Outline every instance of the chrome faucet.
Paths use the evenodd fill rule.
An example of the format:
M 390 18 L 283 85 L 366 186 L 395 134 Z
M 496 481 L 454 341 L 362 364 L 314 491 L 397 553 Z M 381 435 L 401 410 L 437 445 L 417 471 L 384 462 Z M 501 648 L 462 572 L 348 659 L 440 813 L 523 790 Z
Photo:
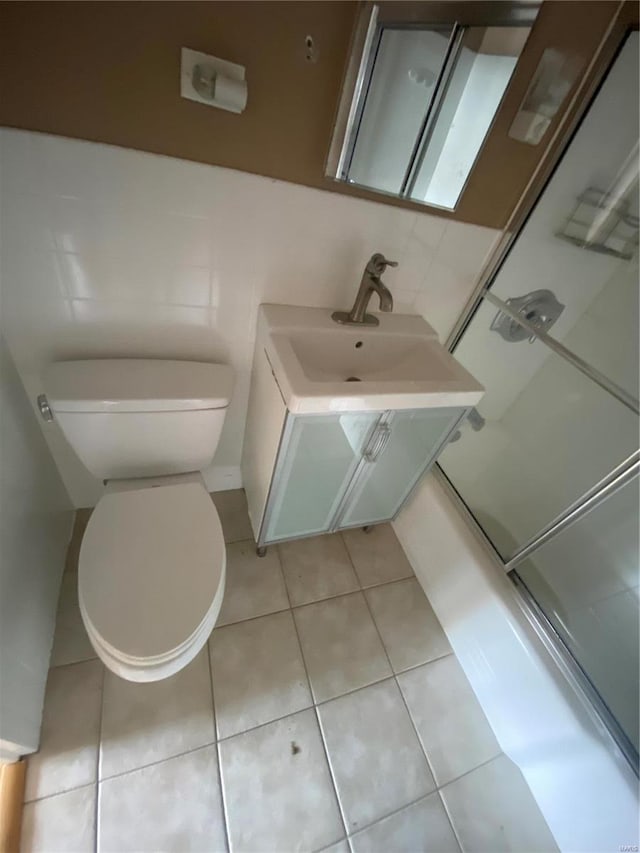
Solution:
M 393 298 L 391 293 L 381 280 L 381 275 L 388 266 L 397 267 L 397 262 L 387 260 L 381 253 L 376 253 L 371 258 L 365 268 L 354 304 L 350 312 L 339 311 L 333 312 L 332 318 L 335 322 L 343 324 L 378 326 L 379 322 L 378 318 L 366 312 L 371 297 L 374 292 L 378 294 L 381 312 L 391 312 L 393 308 Z

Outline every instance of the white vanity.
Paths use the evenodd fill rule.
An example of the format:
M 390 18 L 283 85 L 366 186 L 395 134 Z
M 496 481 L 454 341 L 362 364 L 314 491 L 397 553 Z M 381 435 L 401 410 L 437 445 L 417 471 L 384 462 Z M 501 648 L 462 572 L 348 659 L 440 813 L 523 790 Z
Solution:
M 250 518 L 259 551 L 271 543 L 393 519 L 422 475 L 428 470 L 465 415 L 482 397 L 483 389 L 438 342 L 435 331 L 418 316 L 383 314 L 377 327 L 339 326 L 331 320 L 331 310 L 278 305 L 260 306 L 242 468 Z

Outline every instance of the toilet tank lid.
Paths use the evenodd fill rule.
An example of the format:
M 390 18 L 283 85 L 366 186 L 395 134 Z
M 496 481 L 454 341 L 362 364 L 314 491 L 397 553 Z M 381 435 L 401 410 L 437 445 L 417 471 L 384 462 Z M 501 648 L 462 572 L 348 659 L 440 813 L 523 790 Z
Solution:
M 233 369 L 226 365 L 199 362 L 146 359 L 119 359 L 115 358 L 55 362 L 45 369 L 44 389 L 53 412 L 130 412 L 175 411 L 224 408 L 230 404 L 233 388 Z

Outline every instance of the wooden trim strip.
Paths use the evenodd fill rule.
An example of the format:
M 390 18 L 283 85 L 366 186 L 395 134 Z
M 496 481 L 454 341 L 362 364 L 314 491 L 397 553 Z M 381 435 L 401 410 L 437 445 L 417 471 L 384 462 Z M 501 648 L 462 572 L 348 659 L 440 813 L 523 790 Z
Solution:
M 24 759 L 17 762 L 8 764 L 0 763 L 0 853 L 19 853 L 26 770 L 26 762 Z

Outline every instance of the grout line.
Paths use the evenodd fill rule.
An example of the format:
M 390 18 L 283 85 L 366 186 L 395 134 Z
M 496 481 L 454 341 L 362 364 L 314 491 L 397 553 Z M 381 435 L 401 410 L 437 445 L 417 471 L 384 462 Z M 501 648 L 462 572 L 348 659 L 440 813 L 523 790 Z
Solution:
M 162 759 L 128 769 L 128 770 L 111 775 L 97 782 L 98 789 L 101 784 L 166 762 L 215 746 L 215 741 L 202 745 Z M 89 787 L 95 786 L 96 782 L 89 782 L 52 793 L 45 796 L 30 800 L 24 803 L 28 804 L 40 802 L 77 790 Z
M 291 611 L 291 607 L 288 606 L 269 611 L 264 613 L 233 621 L 215 625 L 213 631 L 220 630 L 260 619 L 280 613 Z
M 409 808 L 431 797 L 439 795 L 439 792 L 437 790 L 421 795 L 417 798 L 370 822 L 357 829 L 348 836 L 349 839 L 374 826 L 386 819 L 397 815 Z
M 160 759 L 119 772 L 103 778 L 98 782 L 101 784 L 154 766 L 183 757 L 202 750 L 210 748 L 216 744 L 215 740 L 198 746 L 173 755 L 166 756 L 165 758 Z
M 419 744 L 427 765 L 429 771 L 437 791 L 437 782 L 435 773 L 419 734 L 403 693 L 381 632 L 376 621 L 367 596 L 363 594 L 366 606 L 387 659 L 392 673 L 396 688 L 400 696 L 415 736 Z
M 218 630 L 258 619 L 278 613 L 297 610 L 317 604 L 335 600 L 335 599 L 359 593 L 364 593 L 371 589 L 378 588 L 399 582 L 413 579 L 414 575 L 410 577 L 397 579 L 380 583 L 373 586 L 343 592 L 323 598 L 296 605 L 291 605 L 288 591 L 285 580 L 285 590 L 289 601 L 289 605 L 275 610 L 253 616 L 246 617 L 222 624 L 216 624 L 213 630 Z
M 289 610 L 293 609 L 284 570 L 283 560 L 277 543 L 273 546 L 275 551 L 280 572 L 281 579 L 285 590 L 285 594 L 289 605 Z
M 99 844 L 100 810 L 101 789 L 100 782 L 100 772 L 102 760 L 103 719 L 104 713 L 105 689 L 105 683 L 107 675 L 107 670 L 104 664 L 100 661 L 102 669 L 101 699 L 98 732 L 98 736 L 96 768 L 96 782 L 95 822 L 94 845 L 96 853 L 97 853 Z
M 446 801 L 442 793 L 443 789 L 455 783 L 466 776 L 487 765 L 504 755 L 501 751 L 499 754 L 493 757 L 449 781 L 437 789 L 440 800 L 453 832 L 461 851 L 465 851 L 462 841 L 456 828 L 454 820 Z
M 505 753 L 501 752 L 497 754 L 464 772 L 443 784 L 438 786 L 437 790 L 440 791 L 459 781 L 461 779 L 469 775 L 479 769 L 502 757 Z
M 76 666 L 78 665 L 95 661 L 100 661 L 100 659 L 96 654 L 92 657 L 76 661 L 72 661 L 64 664 L 59 664 L 52 666 L 50 666 L 48 671 L 49 673 L 55 671 L 69 667 Z
M 210 636 L 206 642 L 208 666 L 214 730 L 215 743 L 217 762 L 217 775 L 219 787 L 220 798 L 226 846 L 226 850 L 231 850 L 229 832 L 229 828 L 228 813 L 224 788 L 222 777 L 222 766 L 220 750 L 220 741 L 218 737 L 217 716 L 215 705 L 214 689 L 213 684 L 213 673 L 211 663 Z
M 448 822 L 451 828 L 452 832 L 461 852 L 463 849 L 461 839 L 457 831 L 453 821 L 452 815 L 450 814 L 443 796 L 441 790 L 436 791 L 440 804 L 446 816 Z
M 39 803 L 77 791 L 97 787 L 96 782 L 87 782 L 72 787 L 63 789 L 47 795 L 28 800 L 23 800 L 23 807 L 29 805 L 35 805 Z M 32 753 L 26 756 L 25 756 L 23 760 L 28 759 L 30 755 L 34 755 L 37 753 Z
M 337 804 L 345 839 L 348 836 L 348 830 L 346 812 L 341 799 L 338 787 L 336 776 L 332 762 L 320 716 L 318 706 L 314 705 L 313 709 L 314 715 L 319 732 L 332 785 L 334 798 Z M 333 843 L 340 843 L 338 841 Z
M 337 784 L 323 730 L 314 693 L 305 658 L 295 617 L 291 608 L 291 616 L 298 644 L 298 648 L 305 672 L 310 695 L 313 705 L 313 712 L 319 732 L 330 777 L 333 789 L 333 795 L 338 806 L 338 810 L 345 836 L 348 834 L 347 827 L 346 818 L 339 794 Z M 280 555 L 278 550 L 278 558 L 289 602 L 290 599 Z

